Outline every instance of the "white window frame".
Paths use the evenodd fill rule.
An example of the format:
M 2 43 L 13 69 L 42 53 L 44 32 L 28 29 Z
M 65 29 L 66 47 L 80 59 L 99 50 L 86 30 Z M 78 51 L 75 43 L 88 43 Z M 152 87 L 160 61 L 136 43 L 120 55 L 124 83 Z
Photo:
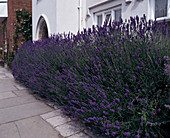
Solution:
M 95 20 L 94 18 L 95 24 L 95 25 L 99 25 L 96 23 L 98 23 L 97 18 L 99 15 L 102 15 L 102 25 L 103 25 L 106 19 L 106 15 L 109 13 L 111 13 L 111 21 L 112 23 L 115 19 L 115 11 L 117 10 L 121 10 L 121 14 L 122 16 L 122 11 L 121 7 L 115 7 L 117 8 L 112 8 L 108 10 L 104 10 L 94 13 L 94 16 Z
M 150 5 L 151 8 L 151 11 L 150 18 L 154 20 L 155 18 L 155 0 L 150 0 L 151 4 L 150 2 L 151 7 Z M 169 19 L 170 19 L 170 0 L 168 0 L 167 12 L 167 16 L 163 17 L 156 18 L 158 21 L 160 20 Z

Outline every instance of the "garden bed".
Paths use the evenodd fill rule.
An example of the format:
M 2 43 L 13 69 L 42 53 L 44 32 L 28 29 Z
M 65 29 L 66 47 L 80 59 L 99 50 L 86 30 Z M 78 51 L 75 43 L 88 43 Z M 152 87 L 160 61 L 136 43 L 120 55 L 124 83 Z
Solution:
M 163 126 L 169 122 L 169 96 L 168 87 L 169 77 L 165 70 L 165 64 L 167 64 L 167 58 L 163 55 L 168 55 L 169 37 L 166 21 L 160 27 L 156 21 L 152 22 L 147 22 L 145 16 L 139 20 L 139 17 L 131 18 L 128 23 L 118 22 L 111 24 L 106 23 L 102 26 L 94 27 L 76 35 L 67 34 L 54 36 L 50 38 L 34 42 L 30 41 L 22 45 L 15 57 L 12 66 L 12 71 L 15 78 L 37 94 L 54 102 L 62 106 L 66 114 L 70 115 L 79 120 L 96 133 L 106 137 L 159 137 L 168 135 Z

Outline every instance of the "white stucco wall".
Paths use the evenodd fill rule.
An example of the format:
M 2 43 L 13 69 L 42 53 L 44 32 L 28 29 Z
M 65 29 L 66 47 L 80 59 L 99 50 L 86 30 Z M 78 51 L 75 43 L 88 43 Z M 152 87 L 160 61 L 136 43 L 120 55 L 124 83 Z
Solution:
M 142 15 L 145 14 L 148 19 L 150 17 L 149 6 L 149 1 L 151 0 L 132 0 L 132 2 L 128 4 L 127 5 L 124 1 L 122 4 L 122 18 L 123 20 L 131 18 L 129 17 L 131 16 L 133 17 L 137 15 L 140 17 L 144 16 Z
M 94 17 L 95 13 L 109 9 L 115 7 L 122 7 L 122 3 L 126 0 L 87 0 L 87 8 L 89 16 L 87 16 L 86 23 L 86 27 L 90 27 L 95 24 Z
M 2 23 L 8 16 L 8 5 L 7 0 L 0 0 L 0 23 Z
M 66 33 L 71 32 L 76 34 L 79 29 L 80 31 L 84 28 L 93 27 L 91 26 L 95 24 L 95 14 L 109 9 L 113 9 L 116 10 L 116 8 L 121 8 L 122 14 L 122 18 L 123 20 L 127 19 L 131 16 L 133 17 L 137 15 L 140 17 L 142 17 L 144 13 L 148 19 L 154 19 L 154 14 L 153 1 L 155 0 L 132 0 L 128 5 L 125 1 L 127 0 L 32 0 L 33 8 L 32 7 L 33 21 L 33 40 L 37 40 L 36 30 L 37 28 L 37 24 L 40 17 L 41 16 L 42 16 L 46 19 L 49 35 L 53 34 L 62 33 Z M 167 13 L 169 13 L 169 17 L 167 18 L 170 18 L 170 12 Z M 170 1 L 169 4 L 170 6 Z
M 57 32 L 57 28 L 56 26 L 57 22 L 57 18 L 55 17 L 57 17 L 56 0 L 32 0 L 32 17 L 33 29 L 32 27 L 33 31 L 33 40 L 37 40 L 38 39 L 37 28 L 38 30 L 37 25 L 39 20 L 41 16 L 43 16 L 47 24 L 48 32 L 49 37 L 51 34 L 55 34 Z
M 88 16 L 86 24 L 87 27 L 91 27 L 94 23 L 94 14 L 103 10 L 106 10 L 113 7 L 121 7 L 122 11 L 122 20 L 129 19 L 131 15 L 133 17 L 137 15 L 140 17 L 142 17 L 144 13 L 147 17 L 149 19 L 151 15 L 150 14 L 150 0 L 132 0 L 132 2 L 128 3 L 125 2 L 125 0 L 87 0 L 87 10 L 89 10 L 90 16 Z
M 79 12 L 78 8 L 79 4 L 79 0 L 57 0 L 57 25 L 56 23 L 57 28 L 57 32 L 62 33 L 69 33 L 67 32 L 77 33 L 77 32 L 79 28 Z
M 0 17 L 8 17 L 8 9 L 7 4 L 8 6 L 7 0 L 0 0 Z
M 33 20 L 32 18 L 33 26 L 33 40 L 37 40 L 38 38 L 37 29 L 37 25 L 40 18 L 42 15 L 45 19 L 47 24 L 49 36 L 52 34 L 63 33 L 69 33 L 69 32 L 73 33 L 77 33 L 80 28 L 81 26 L 82 28 L 83 20 L 81 18 L 82 22 L 80 21 L 80 17 L 83 18 L 81 9 L 81 16 L 80 15 L 80 10 L 77 8 L 81 5 L 80 4 L 79 0 L 50 0 L 50 3 L 49 0 L 32 0 L 32 12 Z M 81 8 L 82 10 L 82 7 L 80 7 Z

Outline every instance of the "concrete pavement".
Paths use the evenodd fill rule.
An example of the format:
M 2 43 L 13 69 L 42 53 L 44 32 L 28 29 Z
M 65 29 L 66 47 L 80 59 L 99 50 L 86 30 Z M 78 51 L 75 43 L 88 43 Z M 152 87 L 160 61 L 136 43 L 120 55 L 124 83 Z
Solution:
M 41 114 L 44 114 L 50 112 L 55 110 L 44 103 L 34 98 L 29 92 L 30 91 L 15 81 L 11 73 L 7 69 L 0 67 L 0 138 L 57 138 L 61 137 L 57 131 L 48 123 L 42 119 Z
M 32 95 L 30 90 L 23 86 L 19 82 L 15 81 L 10 71 L 0 66 L 0 138 L 95 138 L 95 136 L 80 123 L 71 121 L 71 119 L 63 114 L 59 107 L 50 102 L 46 101 L 46 103 L 41 100 L 39 100 Z

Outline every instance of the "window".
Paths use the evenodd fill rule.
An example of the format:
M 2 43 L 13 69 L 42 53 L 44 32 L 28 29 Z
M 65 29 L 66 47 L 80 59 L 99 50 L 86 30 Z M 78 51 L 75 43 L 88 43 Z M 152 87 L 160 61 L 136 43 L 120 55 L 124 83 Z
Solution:
M 155 18 L 164 17 L 168 16 L 167 15 L 168 1 L 169 0 L 160 0 L 162 1 L 158 0 L 155 0 Z
M 101 12 L 95 14 L 95 19 L 96 17 L 95 22 L 95 24 L 99 26 L 103 25 L 106 20 L 108 23 L 109 23 L 113 21 L 120 21 L 122 16 L 121 15 L 121 9 L 119 8 L 115 8 L 113 9 Z
M 155 17 L 158 21 L 159 20 L 170 18 L 170 0 L 151 0 L 151 19 L 155 19 Z
M 111 12 L 107 13 L 105 15 L 105 21 L 109 22 L 108 23 L 112 21 L 112 17 Z
M 102 24 L 102 15 L 98 15 L 97 18 L 97 25 L 101 26 Z
M 115 13 L 115 21 L 121 21 L 121 8 L 120 10 L 116 10 Z

